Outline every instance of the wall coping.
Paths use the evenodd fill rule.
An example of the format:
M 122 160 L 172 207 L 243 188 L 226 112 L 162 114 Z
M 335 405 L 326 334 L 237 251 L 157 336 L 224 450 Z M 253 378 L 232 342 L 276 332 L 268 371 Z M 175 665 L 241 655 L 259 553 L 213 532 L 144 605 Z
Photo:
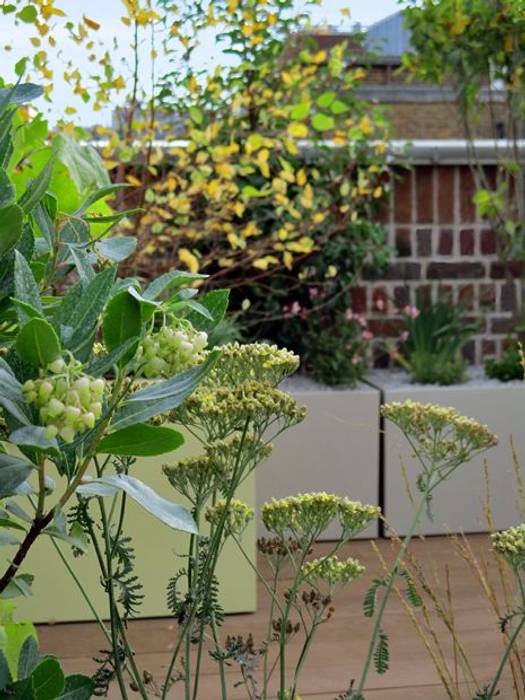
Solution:
M 387 144 L 390 163 L 395 164 L 418 165 L 430 164 L 441 165 L 462 165 L 469 164 L 471 152 L 473 150 L 480 163 L 488 165 L 497 163 L 504 159 L 513 159 L 516 148 L 520 157 L 525 161 L 525 139 L 521 139 L 515 142 L 507 139 L 478 139 L 473 142 L 472 150 L 469 141 L 461 139 L 398 140 L 390 140 Z M 169 140 L 154 140 L 153 147 L 167 150 L 177 147 L 184 147 L 187 142 L 182 139 Z M 96 148 L 103 148 L 110 144 L 108 140 L 93 140 L 86 143 Z M 309 146 L 308 142 L 304 142 L 299 145 L 306 150 Z M 332 147 L 331 143 L 325 142 L 327 146 Z

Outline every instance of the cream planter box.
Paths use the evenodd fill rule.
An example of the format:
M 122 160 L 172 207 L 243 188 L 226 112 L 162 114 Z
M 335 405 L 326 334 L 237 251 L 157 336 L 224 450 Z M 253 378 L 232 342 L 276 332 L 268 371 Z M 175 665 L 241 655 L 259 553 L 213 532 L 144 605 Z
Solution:
M 136 556 L 136 572 L 144 586 L 145 597 L 139 613 L 139 618 L 170 616 L 166 603 L 166 589 L 168 581 L 180 567 L 185 567 L 189 536 L 170 529 L 128 498 L 125 533 L 132 537 Z M 17 598 L 17 614 L 19 619 L 27 618 L 35 622 L 52 622 L 92 620 L 93 616 L 48 537 L 43 537 L 36 542 L 23 567 L 23 571 L 34 574 L 33 596 L 25 599 Z M 228 613 L 253 612 L 256 606 L 256 585 L 255 574 L 234 543 L 230 541 L 223 550 L 218 570 L 221 586 L 222 605 Z M 162 464 L 172 463 L 197 451 L 189 438 L 187 444 L 177 452 L 153 458 L 140 458 L 130 471 L 131 475 L 137 477 L 166 499 L 182 503 L 183 499 L 168 482 L 162 471 Z M 96 609 L 103 618 L 108 618 L 107 602 L 99 581 L 99 569 L 92 551 L 79 558 L 73 558 L 66 543 L 57 541 L 62 551 L 94 601 Z M 240 497 L 253 506 L 255 502 L 254 478 L 248 478 L 243 485 Z M 244 536 L 244 546 L 251 556 L 255 557 L 255 525 L 251 524 Z M 97 506 L 93 503 L 93 513 Z
M 351 499 L 377 505 L 379 493 L 379 437 L 378 422 L 380 394 L 377 390 L 364 384 L 354 389 L 344 388 L 329 388 L 301 378 L 294 378 L 284 383 L 282 388 L 294 395 L 299 405 L 304 405 L 308 412 L 303 423 L 287 431 L 276 439 L 272 456 L 257 469 L 257 501 L 259 509 L 262 504 L 273 497 L 279 498 L 300 493 L 322 491 L 347 496 Z M 339 535 L 338 527 L 331 527 L 323 539 L 336 539 Z M 363 533 L 362 537 L 377 537 L 377 526 L 373 525 Z M 259 533 L 262 537 L 268 533 L 259 521 Z
M 421 534 L 440 534 L 450 532 L 482 532 L 488 529 L 484 511 L 486 495 L 484 464 L 486 460 L 490 484 L 492 510 L 496 527 L 500 529 L 519 524 L 524 518 L 521 512 L 511 446 L 511 435 L 520 463 L 525 466 L 525 431 L 523 425 L 525 402 L 525 382 L 502 383 L 477 376 L 474 369 L 472 379 L 464 384 L 447 387 L 432 385 L 411 385 L 404 372 L 376 372 L 371 379 L 383 389 L 385 403 L 410 399 L 424 403 L 432 403 L 453 407 L 463 414 L 489 426 L 499 436 L 499 445 L 458 468 L 435 492 L 432 503 L 433 521 L 423 515 Z M 386 420 L 384 436 L 384 472 L 385 516 L 399 534 L 405 534 L 410 521 L 412 509 L 407 493 L 401 465 L 406 466 L 412 491 L 416 495 L 415 481 L 418 474 L 418 465 L 406 440 L 397 427 Z

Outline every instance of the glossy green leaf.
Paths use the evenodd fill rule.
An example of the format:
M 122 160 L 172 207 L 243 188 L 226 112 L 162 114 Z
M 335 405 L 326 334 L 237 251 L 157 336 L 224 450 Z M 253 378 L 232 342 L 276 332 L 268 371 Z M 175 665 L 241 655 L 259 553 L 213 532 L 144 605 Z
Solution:
M 123 343 L 132 338 L 139 338 L 142 331 L 142 320 L 140 303 L 126 290 L 113 297 L 108 304 L 103 319 L 102 324 L 104 341 L 108 350 L 112 351 L 121 346 Z M 133 355 L 132 349 L 129 354 L 125 356 L 124 361 Z
M 14 186 L 11 182 L 7 174 L 4 170 L 0 170 L 0 217 L 2 216 L 1 211 L 3 208 L 15 202 L 16 192 Z
M 121 359 L 136 347 L 136 338 L 130 338 L 110 353 L 99 356 L 86 368 L 86 373 L 92 376 L 97 377 L 102 376 L 111 370 L 114 366 L 118 364 Z
M 23 210 L 16 204 L 12 204 L 0 209 L 0 259 L 12 250 L 21 238 L 23 230 Z
M 64 692 L 56 700 L 88 700 L 93 696 L 94 690 L 94 683 L 90 677 L 75 674 L 66 677 Z
M 214 328 L 224 319 L 229 303 L 229 290 L 224 289 L 222 290 L 214 290 L 205 295 L 202 299 L 200 303 L 208 312 L 209 316 L 207 317 L 195 312 L 191 312 L 187 317 L 198 330 L 209 332 Z
M 180 405 L 194 390 L 214 365 L 220 355 L 220 351 L 216 350 L 211 352 L 206 362 L 182 373 L 170 379 L 158 382 L 129 396 L 117 411 L 112 423 L 112 427 L 117 430 L 139 423 L 143 423 L 156 416 L 169 411 Z
M 96 190 L 82 205 L 75 213 L 75 216 L 79 216 L 86 212 L 91 206 L 101 199 L 108 197 L 123 189 L 134 187 L 127 183 L 117 183 L 113 184 L 107 185 Z
M 123 474 L 100 477 L 80 486 L 77 490 L 82 496 L 100 496 L 104 497 L 115 494 L 119 491 L 123 491 L 145 509 L 162 522 L 174 529 L 193 534 L 197 534 L 198 530 L 190 511 L 185 507 L 167 500 L 160 496 L 148 486 L 136 478 Z
M 54 700 L 62 694 L 65 688 L 65 677 L 58 660 L 51 658 L 46 658 L 40 662 L 31 675 L 31 682 L 34 700 Z
M 335 100 L 330 106 L 330 110 L 333 114 L 338 115 L 345 113 L 349 110 L 349 106 L 347 104 L 340 100 Z
M 32 592 L 31 588 L 34 580 L 34 576 L 30 574 L 19 574 L 12 579 L 4 590 L 0 595 L 1 599 L 9 599 L 16 598 L 21 596 L 26 597 L 32 596 Z M 27 641 L 33 639 L 32 637 L 28 637 L 24 643 L 24 647 Z M 21 654 L 22 654 L 24 648 L 23 646 Z M 20 667 L 20 659 L 19 661 L 19 669 Z
M 19 251 L 15 250 L 15 263 L 14 268 L 15 280 L 15 296 L 17 300 L 29 305 L 38 312 L 43 315 L 43 310 L 38 286 L 30 266 L 25 258 Z M 18 312 L 19 322 L 23 323 L 33 317 L 23 307 L 19 307 Z
M 7 104 L 21 104 L 31 102 L 44 94 L 44 90 L 41 86 L 30 83 L 22 83 L 10 88 L 0 88 L 0 101 L 6 100 Z
M 23 680 L 31 675 L 32 672 L 39 662 L 40 658 L 37 640 L 31 636 L 25 640 L 21 650 L 18 665 L 18 680 Z M 26 585 L 32 586 L 33 576 L 28 575 L 23 575 L 27 577 L 26 581 Z
M 96 251 L 102 256 L 107 258 L 115 262 L 120 262 L 126 259 L 135 251 L 137 244 L 137 239 L 127 236 L 115 236 L 117 237 L 104 239 L 100 240 L 95 246 Z
M 317 98 L 317 105 L 322 108 L 328 108 L 333 103 L 337 96 L 335 92 L 331 91 L 324 93 Z
M 301 121 L 305 119 L 309 116 L 310 112 L 310 105 L 307 101 L 303 103 L 300 103 L 296 105 L 291 109 L 290 116 L 292 120 L 297 121 Z
M 57 335 L 53 327 L 46 320 L 39 318 L 31 318 L 22 328 L 19 332 L 16 341 L 16 349 L 20 357 L 26 362 L 36 367 L 45 367 L 56 359 L 61 353 L 61 346 Z
M 4 498 L 13 495 L 17 487 L 26 480 L 33 470 L 33 465 L 21 458 L 6 454 L 0 454 L 0 498 Z
M 197 273 L 192 273 L 184 271 L 173 271 L 164 274 L 154 280 L 146 289 L 143 294 L 145 299 L 153 300 L 158 298 L 165 290 L 179 287 L 190 284 L 199 279 L 204 279 L 208 276 Z
M 112 433 L 102 439 L 97 449 L 97 453 L 125 456 L 154 456 L 164 454 L 176 450 L 185 442 L 181 433 L 171 428 L 162 426 L 155 426 L 148 424 L 140 423 Z
M 333 129 L 335 126 L 335 122 L 333 117 L 329 115 L 318 113 L 312 119 L 312 125 L 315 130 L 320 131 L 327 131 Z
M 42 169 L 35 179 L 31 181 L 22 195 L 19 200 L 19 204 L 25 213 L 30 213 L 36 206 L 44 196 L 49 186 L 51 179 L 55 162 L 52 157 Z

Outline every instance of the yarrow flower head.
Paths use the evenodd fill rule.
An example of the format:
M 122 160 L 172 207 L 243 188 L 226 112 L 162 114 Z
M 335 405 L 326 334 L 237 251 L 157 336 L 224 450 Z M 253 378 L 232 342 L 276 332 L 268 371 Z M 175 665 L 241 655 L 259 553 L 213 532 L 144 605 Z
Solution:
M 242 501 L 235 499 L 231 500 L 227 507 L 227 501 L 223 499 L 219 501 L 213 506 L 209 506 L 206 511 L 205 518 L 213 526 L 217 526 L 224 516 L 225 512 L 227 513 L 224 526 L 224 532 L 225 536 L 241 536 L 249 524 L 253 519 L 255 514 L 252 508 Z
M 495 551 L 505 558 L 510 565 L 515 569 L 525 568 L 525 523 L 520 525 L 492 535 L 492 541 Z
M 339 504 L 338 511 L 339 519 L 342 529 L 344 538 L 347 539 L 354 536 L 363 531 L 366 527 L 380 516 L 381 512 L 380 507 L 369 505 L 343 498 Z
M 72 443 L 78 433 L 80 434 L 93 427 L 102 414 L 106 384 L 103 378 L 95 378 L 84 373 L 80 362 L 71 357 L 68 362 L 59 357 L 40 372 L 37 379 L 26 381 L 22 387 L 26 401 L 38 409 L 39 423 L 45 427 L 44 436 L 49 439 L 60 437 L 65 443 Z
M 356 534 L 360 525 L 366 526 L 378 513 L 378 509 L 373 506 L 364 506 L 332 494 L 322 493 L 303 494 L 271 501 L 262 505 L 262 517 L 265 528 L 282 536 L 287 530 L 303 538 L 314 538 L 320 535 L 338 516 L 344 531 L 344 536 L 351 536 Z
M 473 455 L 497 445 L 498 441 L 497 437 L 488 427 L 462 415 L 454 408 L 431 404 L 423 404 L 408 400 L 404 402 L 395 402 L 387 404 L 382 408 L 382 415 L 398 426 L 416 448 L 422 457 L 427 459 L 432 467 L 454 468 L 470 460 Z
M 271 344 L 259 343 L 252 343 L 243 345 L 236 342 L 221 346 L 221 355 L 205 381 L 208 384 L 223 386 L 226 385 L 234 388 L 247 381 L 263 382 L 275 387 L 286 377 L 294 373 L 299 368 L 299 358 L 294 353 Z
M 203 361 L 204 353 L 208 340 L 206 333 L 197 331 L 187 319 L 177 319 L 170 325 L 164 325 L 159 330 L 144 337 L 138 348 L 135 359 L 137 371 L 148 379 L 161 377 L 168 378 Z
M 338 585 L 348 585 L 364 574 L 365 568 L 357 559 L 349 558 L 344 561 L 339 560 L 337 556 L 329 556 L 324 558 L 318 559 L 305 563 L 302 568 L 302 573 L 305 580 L 313 585 L 317 585 L 322 582 L 327 584 L 331 587 Z

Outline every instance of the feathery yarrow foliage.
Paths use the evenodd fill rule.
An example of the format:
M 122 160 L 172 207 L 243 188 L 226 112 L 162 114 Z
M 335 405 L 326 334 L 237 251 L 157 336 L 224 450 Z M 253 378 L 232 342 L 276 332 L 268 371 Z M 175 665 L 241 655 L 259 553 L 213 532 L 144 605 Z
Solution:
M 521 525 L 507 529 L 507 530 L 492 534 L 492 540 L 493 546 L 496 552 L 506 559 L 509 564 L 515 569 L 525 568 L 525 523 Z
M 106 384 L 102 378 L 94 378 L 83 373 L 83 364 L 71 357 L 68 362 L 61 358 L 56 359 L 43 370 L 41 369 L 37 378 L 26 381 L 22 387 L 26 401 L 38 410 L 38 421 L 45 427 L 44 436 L 49 439 L 59 437 L 66 443 L 74 442 L 75 436 L 93 428 L 97 420 L 101 417 Z
M 135 363 L 139 374 L 147 378 L 168 378 L 203 361 L 208 339 L 207 334 L 202 331 L 197 331 L 187 319 L 177 319 L 168 326 L 162 326 L 159 330 L 144 337 L 139 345 Z
M 287 532 L 291 532 L 301 538 L 316 538 L 330 526 L 337 517 L 343 529 L 342 537 L 346 539 L 358 533 L 379 515 L 379 509 L 374 506 L 364 505 L 333 494 L 322 493 L 301 494 L 277 500 L 275 499 L 262 505 L 262 517 L 265 527 L 270 531 L 282 536 Z
M 344 561 L 339 560 L 337 556 L 334 555 L 311 561 L 304 564 L 302 568 L 302 574 L 305 580 L 314 585 L 324 582 L 332 587 L 338 584 L 343 585 L 347 585 L 358 579 L 365 572 L 365 568 L 357 559 L 349 558 Z
M 470 460 L 473 455 L 497 445 L 498 441 L 497 437 L 487 426 L 460 414 L 456 409 L 433 404 L 423 404 L 410 400 L 402 402 L 393 402 L 385 405 L 382 409 L 382 415 L 399 427 L 422 458 L 426 458 L 432 466 L 453 468 Z
M 209 506 L 206 510 L 205 517 L 207 522 L 214 526 L 218 525 L 227 513 L 224 526 L 224 536 L 241 536 L 255 515 L 254 510 L 243 501 L 236 499 L 232 499 L 228 505 L 226 499 L 222 499 L 212 506 Z

